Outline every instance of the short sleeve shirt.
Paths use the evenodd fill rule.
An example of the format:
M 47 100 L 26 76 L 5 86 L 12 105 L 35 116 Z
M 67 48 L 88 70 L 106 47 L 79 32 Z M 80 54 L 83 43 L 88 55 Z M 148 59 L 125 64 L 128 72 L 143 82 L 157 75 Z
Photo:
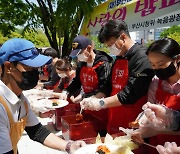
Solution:
M 26 112 L 25 107 L 23 102 L 25 101 L 28 105 L 28 113 L 26 126 L 33 126 L 38 124 L 39 122 L 36 116 L 33 112 L 30 107 L 30 105 L 26 97 L 22 94 L 18 98 L 1 80 L 0 82 L 0 95 L 6 102 L 13 116 L 15 122 L 17 122 L 19 116 L 19 120 L 20 119 L 26 115 Z M 12 147 L 9 133 L 10 131 L 10 126 L 8 116 L 4 107 L 1 103 L 0 106 L 0 153 L 5 153 L 12 150 Z

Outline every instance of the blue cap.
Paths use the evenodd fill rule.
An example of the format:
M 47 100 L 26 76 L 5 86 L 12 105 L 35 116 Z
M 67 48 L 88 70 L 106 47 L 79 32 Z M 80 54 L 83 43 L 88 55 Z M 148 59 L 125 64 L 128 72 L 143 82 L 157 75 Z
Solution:
M 28 66 L 35 67 L 39 67 L 49 63 L 51 63 L 52 59 L 50 57 L 40 54 L 33 43 L 27 40 L 19 38 L 12 38 L 14 39 L 10 39 L 3 44 L 0 49 L 0 65 L 4 64 L 5 61 L 14 62 L 19 62 Z
M 72 45 L 73 50 L 71 52 L 69 56 L 71 57 L 75 57 L 80 53 L 81 49 L 85 49 L 87 46 L 92 44 L 91 40 L 85 36 L 81 35 L 80 35 L 75 38 L 74 39 Z

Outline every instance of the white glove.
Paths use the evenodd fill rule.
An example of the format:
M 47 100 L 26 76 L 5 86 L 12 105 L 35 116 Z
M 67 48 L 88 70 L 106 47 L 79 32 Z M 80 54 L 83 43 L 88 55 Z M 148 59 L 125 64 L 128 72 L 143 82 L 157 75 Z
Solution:
M 168 108 L 163 106 L 159 104 L 152 104 L 148 102 L 142 107 L 144 111 L 144 114 L 139 121 L 139 129 L 137 131 L 141 133 L 143 137 L 143 138 L 148 137 L 154 136 L 163 132 L 169 131 L 173 120 L 173 114 L 172 110 L 168 109 Z M 175 125 L 176 128 L 179 125 Z
M 59 94 L 59 99 L 62 100 L 67 100 L 68 92 L 66 91 L 61 91 L 63 92 Z
M 32 107 L 34 111 L 44 113 L 49 111 L 51 110 L 45 107 L 48 100 L 46 99 L 41 99 L 43 100 L 39 100 L 34 103 L 33 103 Z
M 174 120 L 174 117 L 173 110 L 170 109 L 165 106 L 158 104 L 154 104 L 147 102 L 149 103 L 147 103 L 142 107 L 144 111 L 148 121 L 153 125 L 157 127 L 169 129 Z
M 80 102 L 81 101 L 82 101 L 84 93 L 81 91 L 79 95 L 77 97 L 71 96 L 70 99 L 73 103 L 75 103 L 79 104 Z
M 71 146 L 70 147 L 70 154 L 72 154 L 78 149 L 87 145 L 86 144 L 84 141 L 79 141 L 81 140 L 72 142 Z
M 175 142 L 169 143 L 171 142 L 167 142 L 163 145 L 165 146 L 159 145 L 156 147 L 157 151 L 161 154 L 180 154 L 180 147 L 177 147 L 177 144 Z
M 83 108 L 85 110 L 99 111 L 100 110 L 105 108 L 105 106 L 101 106 L 100 103 L 99 103 L 101 99 L 99 99 L 93 96 L 92 96 L 88 98 L 84 98 L 80 103 L 82 109 Z

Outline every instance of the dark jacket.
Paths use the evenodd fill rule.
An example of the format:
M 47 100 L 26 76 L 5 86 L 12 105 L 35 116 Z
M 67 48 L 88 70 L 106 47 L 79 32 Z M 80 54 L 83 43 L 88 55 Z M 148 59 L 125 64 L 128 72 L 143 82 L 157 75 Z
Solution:
M 124 57 L 118 57 L 115 59 L 124 58 L 128 60 L 128 65 L 129 77 L 127 85 L 125 86 L 123 90 L 120 91 L 117 95 L 117 96 L 119 100 L 122 104 L 133 104 L 139 99 L 147 93 L 149 85 L 154 75 L 154 71 L 151 69 L 151 65 L 146 54 L 146 52 L 147 48 L 139 44 L 134 44 L 129 50 Z M 106 82 L 103 86 L 100 91 L 104 93 L 107 97 L 110 96 L 112 89 L 112 84 L 111 77 L 112 71 L 106 81 Z
M 86 92 L 85 97 L 88 97 L 95 94 L 99 92 L 99 90 L 103 85 L 111 70 L 111 63 L 113 59 L 106 53 L 102 51 L 96 50 L 93 51 L 96 53 L 95 59 L 93 65 L 94 67 L 97 63 L 101 62 L 105 62 L 97 68 L 95 70 L 98 76 L 99 82 L 99 88 L 93 92 L 91 93 L 87 93 Z M 79 61 L 78 66 L 76 70 L 76 76 L 66 90 L 70 93 L 71 96 L 77 89 L 80 89 L 82 84 L 81 85 L 80 77 L 80 73 L 82 66 L 86 66 L 86 62 L 80 62 Z
M 43 82 L 43 88 L 52 89 L 53 89 L 55 85 L 59 82 L 60 78 L 57 73 L 55 68 L 54 65 L 50 64 L 49 63 L 47 70 L 49 74 L 49 78 L 47 82 Z

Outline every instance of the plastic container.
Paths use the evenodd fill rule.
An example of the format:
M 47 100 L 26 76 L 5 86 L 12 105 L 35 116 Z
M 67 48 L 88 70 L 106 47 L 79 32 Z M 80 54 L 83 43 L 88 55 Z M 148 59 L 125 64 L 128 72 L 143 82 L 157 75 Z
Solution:
M 68 104 L 68 105 L 62 108 L 55 109 L 55 118 L 54 125 L 56 130 L 61 130 L 61 117 L 63 116 L 74 115 L 80 112 L 80 108 L 79 104 Z
M 86 116 L 83 117 L 84 120 L 81 122 L 77 122 L 76 119 L 76 115 L 70 115 L 68 116 L 64 116 L 61 118 L 62 126 L 62 134 L 65 140 L 76 140 L 83 139 L 87 138 L 96 137 L 98 133 L 98 125 L 99 119 L 90 115 Z

